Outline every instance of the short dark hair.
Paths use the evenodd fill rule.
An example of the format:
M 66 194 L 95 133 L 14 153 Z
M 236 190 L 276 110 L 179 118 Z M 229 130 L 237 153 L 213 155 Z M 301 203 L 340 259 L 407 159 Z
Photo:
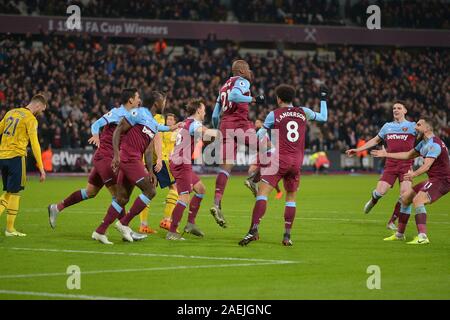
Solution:
M 47 106 L 47 101 L 46 97 L 42 94 L 40 93 L 35 95 L 31 98 L 31 102 L 33 103 L 37 102 L 38 103 L 44 104 L 42 105 Z
M 162 100 L 165 98 L 165 94 L 163 92 L 157 91 L 152 91 L 150 94 L 145 97 L 143 103 L 145 107 L 150 108 L 158 101 Z
M 432 130 L 434 128 L 435 122 L 433 118 L 429 116 L 424 116 L 426 117 L 421 117 L 421 119 L 425 121 L 429 126 Z
M 401 104 L 406 107 L 406 102 L 405 100 L 397 99 L 395 101 L 394 99 L 394 104 Z
M 123 89 L 121 94 L 121 98 L 120 102 L 125 105 L 131 99 L 135 97 L 136 92 L 138 92 L 139 91 L 135 88 L 125 88 L 127 89 Z
M 171 113 L 167 113 L 166 115 L 166 119 L 171 116 L 172 117 L 176 120 L 174 121 L 177 121 L 177 118 L 175 114 Z
M 282 102 L 287 103 L 292 103 L 294 100 L 296 92 L 295 88 L 293 86 L 285 84 L 282 84 L 277 87 L 276 87 L 275 91 L 276 95 Z
M 204 100 L 201 98 L 193 98 L 189 100 L 186 107 L 186 110 L 189 116 L 192 115 L 200 108 L 201 104 L 205 104 Z

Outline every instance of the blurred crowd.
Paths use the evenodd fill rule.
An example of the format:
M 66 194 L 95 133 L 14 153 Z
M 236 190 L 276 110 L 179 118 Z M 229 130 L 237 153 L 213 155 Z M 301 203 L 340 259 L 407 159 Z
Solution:
M 308 24 L 321 25 L 342 25 L 355 24 L 364 25 L 368 16 L 365 9 L 371 4 L 377 4 L 381 9 L 383 27 L 436 28 L 449 28 L 450 2 L 443 0 L 397 0 L 393 1 L 381 0 L 251 0 L 247 1 L 237 0 L 130 0 L 126 1 L 116 0 L 79 0 L 73 1 L 51 0 L 23 0 L 19 1 L 5 0 L 0 0 L 0 13 L 36 15 L 65 15 L 68 4 L 80 5 L 82 16 L 93 17 L 176 20 L 217 21 L 231 21 L 265 23 Z
M 168 94 L 167 112 L 176 113 L 181 120 L 185 117 L 184 106 L 188 98 L 201 96 L 206 99 L 208 107 L 206 125 L 210 125 L 210 117 L 220 87 L 231 75 L 230 67 L 233 60 L 240 57 L 248 61 L 254 74 L 251 90 L 254 95 L 262 93 L 266 95 L 266 103 L 260 106 L 250 105 L 250 116 L 252 120 L 263 119 L 275 106 L 274 88 L 281 83 L 290 83 L 298 89 L 296 104 L 319 110 L 318 88 L 321 83 L 325 83 L 331 91 L 329 102 L 329 121 L 323 125 L 310 124 L 306 138 L 307 148 L 314 150 L 343 150 L 349 147 L 355 147 L 360 139 L 366 140 L 374 136 L 385 122 L 392 120 L 392 104 L 398 99 L 405 100 L 409 118 L 415 120 L 422 115 L 433 115 L 439 128 L 438 134 L 449 144 L 450 98 L 450 57 L 444 49 L 418 49 L 412 50 L 342 46 L 331 48 L 327 55 L 292 56 L 281 51 L 267 51 L 264 55 L 248 54 L 240 56 L 239 47 L 230 43 L 214 44 L 210 42 L 199 42 L 195 46 L 185 45 L 178 55 L 164 46 L 151 45 L 139 39 L 133 44 L 113 44 L 107 38 L 100 39 L 83 36 L 72 37 L 43 34 L 35 43 L 30 36 L 20 38 L 12 37 L 0 40 L 0 119 L 11 108 L 23 105 L 37 92 L 43 92 L 49 98 L 49 107 L 40 120 L 39 135 L 43 146 L 51 144 L 53 148 L 85 148 L 90 134 L 90 124 L 113 106 L 118 106 L 121 89 L 129 86 L 139 88 L 144 99 L 153 90 L 162 90 Z

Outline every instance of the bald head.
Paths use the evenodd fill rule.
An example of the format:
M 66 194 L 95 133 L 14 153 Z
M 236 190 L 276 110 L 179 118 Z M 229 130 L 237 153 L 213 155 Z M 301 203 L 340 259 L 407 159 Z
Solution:
M 232 70 L 233 76 L 241 76 L 247 79 L 247 80 L 251 80 L 251 71 L 249 65 L 246 61 L 242 60 L 235 60 L 232 65 Z

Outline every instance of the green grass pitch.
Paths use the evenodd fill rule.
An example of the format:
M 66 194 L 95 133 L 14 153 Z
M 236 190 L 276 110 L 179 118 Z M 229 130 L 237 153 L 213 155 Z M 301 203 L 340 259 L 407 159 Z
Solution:
M 57 228 L 53 230 L 48 226 L 47 205 L 60 200 L 76 189 L 85 186 L 86 178 L 49 178 L 43 185 L 31 178 L 22 196 L 20 212 L 16 222 L 17 229 L 28 234 L 26 238 L 5 238 L 3 232 L 5 225 L 5 214 L 0 217 L 0 299 L 52 299 L 97 298 L 164 299 L 450 299 L 450 196 L 443 197 L 435 204 L 428 207 L 428 232 L 431 244 L 427 246 L 413 246 L 400 242 L 383 242 L 383 238 L 391 234 L 385 227 L 398 195 L 398 186 L 394 187 L 367 216 L 361 211 L 377 181 L 377 175 L 365 176 L 302 176 L 293 233 L 294 247 L 283 247 L 281 243 L 284 226 L 283 220 L 284 200 L 274 200 L 274 193 L 269 200 L 268 209 L 260 227 L 261 240 L 242 248 L 236 244 L 248 230 L 254 199 L 243 184 L 244 178 L 235 176 L 229 181 L 223 201 L 224 213 L 229 225 L 228 229 L 221 229 L 209 214 L 214 188 L 214 177 L 203 177 L 208 190 L 196 221 L 206 234 L 202 240 L 188 234 L 186 242 L 171 242 L 164 240 L 165 230 L 159 229 L 158 233 L 141 242 L 129 243 L 122 242 L 117 231 L 112 226 L 107 234 L 114 245 L 106 246 L 91 240 L 90 235 L 101 221 L 110 202 L 110 195 L 103 189 L 98 197 L 67 209 L 59 216 Z M 166 191 L 159 191 L 150 209 L 150 225 L 156 228 L 162 216 L 163 202 Z M 78 265 L 81 271 L 81 290 L 69 290 L 66 285 L 69 275 L 65 273 L 69 265 Z M 380 267 L 381 289 L 368 290 L 366 283 L 370 275 L 366 270 L 372 264 Z M 411 217 L 406 235 L 409 241 L 416 235 L 415 218 Z M 137 218 L 131 223 L 134 228 L 139 224 Z M 186 211 L 182 223 L 183 227 L 188 216 Z

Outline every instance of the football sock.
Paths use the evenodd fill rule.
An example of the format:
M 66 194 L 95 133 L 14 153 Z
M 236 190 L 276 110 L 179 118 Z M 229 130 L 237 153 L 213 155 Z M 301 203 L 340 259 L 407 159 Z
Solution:
M 4 192 L 0 197 L 0 217 L 4 211 L 7 207 L 10 195 L 10 193 Z
M 141 211 L 139 215 L 140 221 L 141 226 L 147 226 L 148 224 L 148 220 L 149 208 L 147 207 Z
M 101 224 L 96 230 L 97 233 L 101 234 L 105 234 L 107 229 L 119 216 L 123 211 L 123 208 L 114 200 L 113 200 Z
M 164 210 L 164 218 L 170 218 L 174 209 L 175 208 L 178 197 L 178 194 L 176 190 L 169 189 L 169 191 L 166 197 L 166 204 Z
M 66 208 L 82 201 L 88 199 L 88 197 L 86 189 L 82 189 L 74 192 L 61 202 L 57 205 L 58 212 L 59 211 L 61 211 Z
M 185 202 L 178 200 L 174 209 L 172 213 L 172 223 L 171 223 L 169 231 L 175 233 L 177 232 L 177 228 L 182 217 L 184 211 L 187 206 L 187 205 Z
M 375 204 L 378 202 L 378 201 L 383 195 L 379 193 L 375 190 L 372 193 L 372 203 Z
M 128 226 L 131 220 L 137 215 L 145 208 L 147 207 L 151 200 L 146 196 L 144 194 L 140 194 L 136 199 L 133 204 L 129 211 L 120 221 L 122 225 L 127 226 Z
M 416 210 L 415 218 L 417 229 L 419 234 L 421 233 L 425 234 L 427 233 L 426 222 L 427 218 L 425 206 L 423 205 L 416 207 L 415 212 Z
M 204 194 L 195 194 L 193 198 L 192 198 L 190 202 L 189 209 L 188 222 L 194 224 L 195 224 L 195 219 L 199 210 L 201 202 L 204 196 Z
M 11 193 L 9 195 L 9 199 L 7 205 L 7 224 L 6 229 L 9 233 L 15 231 L 15 229 L 14 225 L 16 217 L 18 213 L 20 201 L 20 195 Z
M 406 206 L 401 205 L 399 213 L 399 216 L 397 235 L 403 235 L 405 231 L 406 227 L 407 224 L 410 217 L 411 211 L 411 205 Z
M 260 222 L 265 213 L 267 205 L 267 197 L 265 196 L 257 196 L 256 198 L 256 202 L 253 210 L 252 219 L 252 223 L 250 229 L 252 231 L 257 230 Z
M 394 211 L 388 223 L 391 224 L 389 223 L 394 223 L 397 219 L 400 213 L 401 202 L 400 200 L 398 201 L 397 202 L 395 206 Z
M 224 192 L 230 173 L 224 170 L 220 170 L 219 174 L 217 175 L 215 189 L 215 196 L 214 201 L 215 205 L 220 207 L 221 206 L 221 202 Z
M 294 202 L 286 202 L 285 207 L 284 217 L 285 221 L 285 233 L 289 234 L 293 224 L 296 212 L 296 203 Z

